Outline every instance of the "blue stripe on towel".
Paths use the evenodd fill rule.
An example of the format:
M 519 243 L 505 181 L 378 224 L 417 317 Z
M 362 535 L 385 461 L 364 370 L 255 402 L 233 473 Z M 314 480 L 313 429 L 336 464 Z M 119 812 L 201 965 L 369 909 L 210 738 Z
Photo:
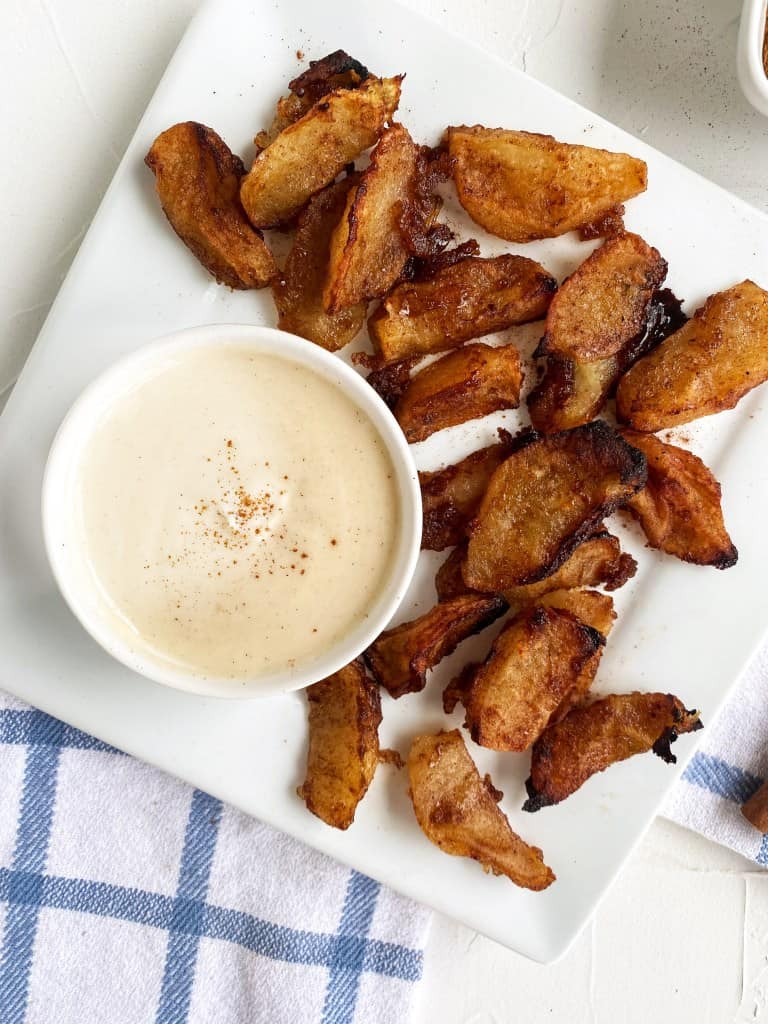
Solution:
M 323 1024 L 350 1024 L 354 1017 L 361 976 L 367 972 L 411 982 L 422 977 L 423 952 L 368 937 L 379 891 L 378 883 L 354 871 L 350 874 L 337 934 L 318 933 L 277 925 L 247 913 L 206 903 L 222 804 L 204 793 L 195 790 L 190 807 L 175 897 L 125 886 L 48 874 L 45 870 L 55 804 L 58 767 L 61 749 L 95 750 L 118 756 L 120 751 L 37 710 L 5 709 L 0 711 L 0 743 L 26 746 L 26 763 L 15 850 L 11 867 L 0 868 L 0 900 L 8 905 L 0 957 L 0 1024 L 24 1024 L 38 917 L 41 908 L 74 911 L 153 927 L 168 931 L 167 953 L 156 1020 L 162 1024 L 185 1024 L 188 1018 L 200 937 L 232 943 L 271 960 L 328 968 Z
M 177 890 L 171 917 L 161 994 L 156 1018 L 157 1024 L 184 1024 L 187 1020 L 205 909 L 205 901 L 222 809 L 221 802 L 196 789 L 192 797 L 181 860 Z
M 322 1024 L 352 1024 L 361 975 L 365 969 L 366 939 L 371 923 L 380 887 L 378 883 L 356 871 L 352 871 L 348 883 L 338 933 L 335 938 L 323 1010 Z
M 23 788 L 12 868 L 12 876 L 5 898 L 9 905 L 5 922 L 0 960 L 0 1024 L 22 1024 L 26 1014 L 30 973 L 40 905 L 41 873 L 45 866 L 53 818 L 60 750 L 53 745 L 32 745 L 27 750 Z
M 170 930 L 176 898 L 119 885 L 50 875 L 28 874 L 8 868 L 0 868 L 0 901 L 8 902 L 11 892 L 32 891 L 39 906 L 91 914 Z M 336 954 L 334 934 L 310 932 L 277 925 L 241 911 L 205 904 L 202 915 L 196 922 L 199 927 L 199 936 L 232 943 L 272 960 L 294 963 L 331 967 Z M 365 938 L 364 944 L 363 970 L 407 981 L 415 981 L 421 977 L 423 960 L 421 951 L 391 943 Z
M 682 776 L 687 782 L 709 791 L 719 796 L 742 804 L 752 796 L 762 784 L 762 779 L 719 758 L 699 751 L 695 753 L 685 770 Z

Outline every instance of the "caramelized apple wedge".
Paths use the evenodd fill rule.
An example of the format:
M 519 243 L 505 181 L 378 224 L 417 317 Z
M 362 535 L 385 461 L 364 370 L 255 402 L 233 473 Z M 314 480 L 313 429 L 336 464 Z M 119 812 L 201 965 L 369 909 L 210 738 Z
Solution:
M 523 809 L 531 812 L 561 802 L 577 790 L 593 775 L 604 770 L 614 763 L 651 750 L 667 762 L 676 763 L 669 746 L 679 735 L 703 728 L 698 712 L 686 710 L 680 699 L 670 694 L 633 692 L 629 694 L 615 694 L 576 708 L 559 722 L 546 730 L 535 744 L 532 756 L 531 773 L 526 785 L 528 797 Z
M 452 163 L 454 180 L 460 202 L 470 216 L 487 231 L 510 241 L 524 242 L 561 235 L 588 222 L 593 222 L 617 205 L 646 190 L 648 169 L 643 161 L 625 154 L 560 142 L 551 136 L 510 130 L 460 126 L 447 128 L 444 138 Z
M 282 130 L 255 158 L 249 172 L 242 181 L 240 192 L 242 204 L 251 223 L 258 228 L 278 227 L 292 221 L 311 196 L 333 181 L 350 162 L 375 143 L 396 109 L 399 101 L 401 77 L 384 79 L 369 77 L 356 89 L 337 89 L 320 99 L 299 119 Z
M 519 441 L 520 447 L 494 472 L 470 532 L 467 556 L 462 569 L 464 581 L 470 589 L 498 594 L 516 586 L 537 582 L 557 571 L 579 545 L 612 512 L 627 502 L 647 481 L 646 457 L 601 420 L 570 431 L 545 437 L 532 433 Z
M 468 857 L 478 861 L 486 872 L 505 876 L 518 886 L 537 891 L 547 888 L 556 878 L 544 862 L 541 850 L 526 843 L 512 830 L 506 817 L 497 805 L 502 794 L 494 788 L 488 776 L 481 778 L 458 730 L 433 735 L 419 735 L 414 740 L 407 761 L 411 798 L 418 823 L 427 838 L 445 852 L 454 856 Z
M 733 408 L 744 395 L 768 379 L 768 293 L 749 279 L 729 289 L 711 296 L 686 324 L 633 366 L 620 380 L 616 395 L 617 418 L 638 431 L 650 432 L 687 423 L 695 419 Z
M 645 487 L 632 497 L 625 508 L 640 524 L 651 546 L 691 563 L 725 569 L 737 564 L 738 553 L 725 527 L 721 505 L 721 488 L 714 476 L 701 460 L 691 452 L 664 442 L 654 435 L 624 429 L 623 434 L 628 442 L 645 454 L 648 465 L 648 479 Z
M 490 258 L 468 257 L 438 271 L 427 279 L 399 284 L 383 300 L 368 322 L 370 336 L 383 360 L 390 362 L 455 348 L 469 340 L 542 318 L 556 289 L 556 282 L 542 266 L 532 260 L 516 255 L 503 255 Z
M 584 692 L 584 670 L 593 657 L 605 643 L 603 635 L 578 619 L 569 611 L 540 603 L 523 610 L 499 634 L 485 662 L 477 668 L 463 696 L 466 714 L 465 723 L 473 740 L 480 745 L 496 750 L 524 751 L 534 743 L 558 710 L 577 687 L 580 694 Z
M 241 161 L 214 131 L 201 124 L 189 121 L 175 125 L 159 135 L 145 157 L 145 163 L 155 175 L 157 192 L 163 209 L 173 229 L 200 262 L 219 282 L 235 289 L 262 288 L 276 275 L 276 266 L 271 253 L 259 232 L 250 225 L 239 200 L 240 183 L 245 171 Z
M 311 812 L 333 827 L 345 830 L 352 824 L 357 806 L 364 796 L 376 770 L 379 757 L 378 727 L 381 721 L 380 691 L 374 682 L 367 677 L 362 662 L 354 661 L 331 676 L 306 688 L 309 707 L 309 741 L 306 778 L 298 792 Z
M 413 180 L 417 171 L 419 150 L 402 124 L 395 124 L 384 131 L 371 155 L 371 161 L 354 189 L 349 194 L 346 206 L 333 233 L 330 248 L 330 262 L 324 294 L 325 308 L 332 314 L 361 302 L 380 296 L 389 290 L 401 274 L 410 254 L 408 244 L 400 225 L 400 216 L 413 191 Z
M 460 596 L 437 605 L 429 611 L 416 619 L 385 631 L 366 651 L 365 657 L 377 682 L 395 698 L 424 689 L 426 681 L 426 672 L 455 650 L 459 643 L 488 626 L 506 610 L 506 604 L 501 598 L 475 594 Z
M 522 372 L 518 350 L 510 345 L 493 348 L 481 342 L 444 355 L 412 377 L 395 406 L 394 413 L 409 443 L 423 441 L 439 430 L 487 415 L 498 410 L 516 408 L 519 404 Z
M 511 451 L 511 436 L 505 431 L 500 431 L 500 442 L 474 452 L 457 463 L 436 471 L 419 473 L 423 514 L 422 549 L 439 550 L 459 543 L 464 537 L 467 524 L 477 511 L 491 476 Z
M 333 314 L 326 313 L 323 303 L 323 292 L 328 268 L 331 236 L 345 208 L 348 191 L 355 186 L 357 179 L 353 176 L 330 185 L 312 197 L 298 219 L 295 237 L 283 271 L 271 286 L 278 313 L 278 327 L 312 341 L 329 351 L 335 351 L 350 343 L 363 327 L 367 308 L 365 303 L 358 303 Z

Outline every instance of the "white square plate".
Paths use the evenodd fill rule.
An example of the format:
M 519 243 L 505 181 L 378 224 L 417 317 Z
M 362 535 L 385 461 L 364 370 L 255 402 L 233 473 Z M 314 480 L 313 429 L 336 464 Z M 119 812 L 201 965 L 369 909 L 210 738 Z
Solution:
M 115 359 L 153 337 L 188 325 L 218 322 L 275 322 L 269 294 L 231 291 L 215 285 L 173 234 L 160 211 L 143 157 L 156 134 L 177 121 L 195 119 L 214 127 L 247 161 L 254 132 L 269 123 L 276 98 L 299 68 L 297 49 L 309 60 L 342 46 L 382 75 L 407 71 L 400 117 L 419 141 L 436 142 L 445 124 L 480 123 L 547 132 L 565 140 L 632 152 L 649 162 L 650 190 L 629 204 L 628 225 L 654 243 L 670 262 L 669 284 L 693 310 L 710 293 L 749 276 L 766 285 L 768 220 L 736 199 L 524 75 L 387 0 L 371 5 L 335 0 L 313 5 L 294 0 L 271 4 L 223 0 L 205 5 L 185 35 L 124 157 L 2 417 L 0 445 L 0 687 L 200 787 L 370 875 L 540 961 L 552 960 L 570 944 L 656 811 L 695 746 L 693 736 L 679 740 L 676 770 L 650 755 L 630 760 L 591 780 L 565 804 L 530 815 L 520 813 L 529 758 L 472 749 L 479 765 L 506 794 L 502 805 L 523 837 L 542 847 L 559 880 L 541 895 L 517 889 L 505 879 L 485 876 L 475 863 L 443 855 L 422 836 L 412 815 L 403 774 L 382 766 L 348 833 L 335 832 L 310 815 L 294 792 L 303 775 L 306 728 L 303 695 L 247 703 L 207 700 L 164 689 L 132 674 L 104 654 L 78 626 L 54 586 L 43 551 L 39 504 L 44 462 L 52 437 L 67 408 L 85 384 Z M 726 520 L 742 556 L 737 567 L 724 573 L 647 553 L 635 528 L 613 524 L 641 563 L 638 576 L 617 595 L 619 617 L 598 677 L 598 690 L 650 689 L 676 692 L 709 722 L 763 633 L 768 497 L 768 420 L 765 390 L 751 394 L 737 409 L 675 433 L 703 456 L 723 482 Z M 423 694 L 384 702 L 383 744 L 405 751 L 414 732 L 446 726 L 440 700 L 443 683 L 462 662 L 488 647 L 493 630 L 465 644 L 435 672 Z M 414 451 L 421 469 L 455 460 L 491 438 L 498 424 L 518 425 L 517 414 L 503 414 L 435 436 Z M 571 237 L 523 247 L 562 279 L 590 250 Z M 433 604 L 432 575 L 442 556 L 425 555 L 401 619 Z M 486 253 L 515 249 L 479 232 L 450 201 L 445 214 L 463 235 L 477 237 Z M 529 352 L 537 329 L 511 333 Z

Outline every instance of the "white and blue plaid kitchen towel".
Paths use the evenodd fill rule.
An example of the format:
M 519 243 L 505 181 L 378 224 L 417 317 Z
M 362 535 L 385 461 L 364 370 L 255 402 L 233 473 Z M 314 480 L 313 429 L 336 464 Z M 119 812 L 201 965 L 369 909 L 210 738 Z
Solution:
M 724 708 L 712 724 L 706 722 L 701 744 L 662 809 L 663 815 L 737 852 L 763 866 L 768 866 L 768 836 L 763 836 L 742 817 L 740 807 L 768 777 L 768 645 L 766 643 L 751 664 Z M 696 692 L 693 681 L 686 691 Z
M 408 1020 L 416 982 L 420 977 L 429 912 L 294 840 L 36 710 L 0 694 L 0 1024 L 346 1024 L 402 1024 Z
M 416 982 L 420 979 L 429 912 L 282 834 L 34 709 L 0 696 L 0 1024 L 355 1024 L 404 1024 L 409 1018 Z M 768 647 L 758 657 L 716 723 L 708 726 L 703 743 L 665 806 L 663 814 L 763 864 L 768 864 L 768 842 L 742 819 L 738 809 L 768 775 Z

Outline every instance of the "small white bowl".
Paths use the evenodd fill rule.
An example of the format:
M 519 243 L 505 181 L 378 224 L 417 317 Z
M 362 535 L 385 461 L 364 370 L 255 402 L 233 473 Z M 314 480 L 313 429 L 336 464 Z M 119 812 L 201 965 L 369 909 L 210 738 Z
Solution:
M 84 628 L 114 658 L 149 679 L 188 692 L 207 696 L 237 698 L 272 696 L 305 687 L 329 675 L 359 656 L 388 624 L 403 599 L 412 577 L 420 549 L 422 517 L 418 477 L 407 442 L 387 406 L 358 373 L 336 356 L 303 339 L 268 327 L 239 325 L 210 325 L 186 329 L 158 339 L 119 361 L 88 386 L 69 410 L 52 444 L 45 472 L 42 491 L 42 521 L 47 556 L 62 595 Z M 167 358 L 217 342 L 234 342 L 262 353 L 279 354 L 300 363 L 336 385 L 362 409 L 376 427 L 391 458 L 396 474 L 401 528 L 387 581 L 369 614 L 347 637 L 319 656 L 302 665 L 249 680 L 217 679 L 191 673 L 155 661 L 147 651 L 132 648 L 114 627 L 114 613 L 110 613 L 104 598 L 82 570 L 83 551 L 78 549 L 72 527 L 76 475 L 81 456 L 101 416 L 130 389 L 140 384 Z
M 737 68 L 739 81 L 743 92 L 748 101 L 762 114 L 768 116 L 768 79 L 763 64 L 763 46 L 766 18 L 766 0 L 745 0 L 741 16 L 737 48 Z

